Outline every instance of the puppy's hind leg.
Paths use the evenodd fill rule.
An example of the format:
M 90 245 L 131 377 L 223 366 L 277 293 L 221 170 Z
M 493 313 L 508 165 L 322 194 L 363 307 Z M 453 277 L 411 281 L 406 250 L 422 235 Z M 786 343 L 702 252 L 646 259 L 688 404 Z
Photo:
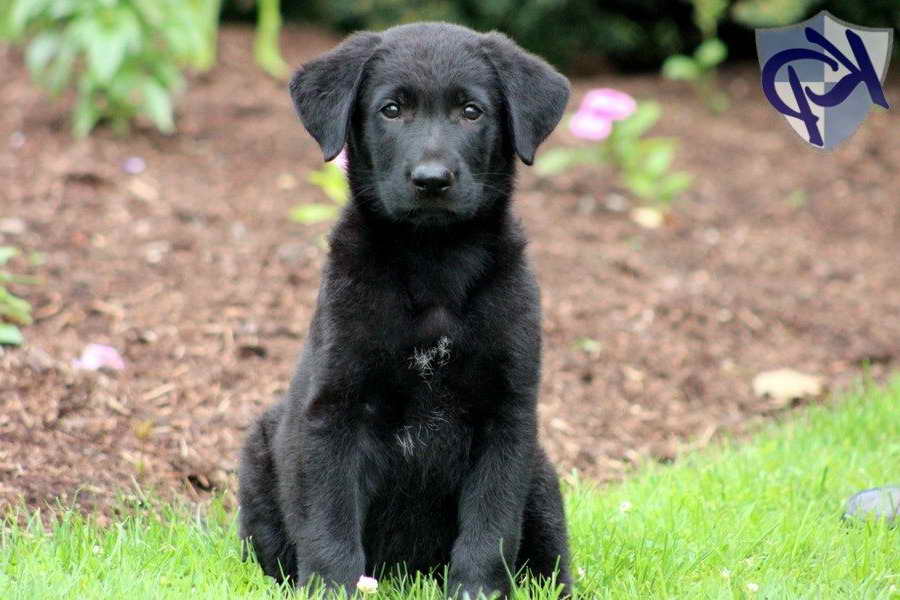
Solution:
M 260 565 L 265 573 L 280 582 L 287 578 L 294 579 L 296 575 L 296 553 L 284 527 L 283 518 L 278 503 L 278 475 L 275 468 L 271 444 L 281 411 L 281 404 L 270 408 L 251 428 L 242 452 L 239 473 L 239 535 L 245 544 L 244 555 L 246 560 L 248 550 L 252 548 Z
M 523 566 L 535 576 L 546 578 L 552 577 L 555 570 L 557 583 L 563 585 L 563 596 L 572 596 L 572 587 L 569 566 L 568 542 L 563 504 L 557 475 L 543 451 L 539 450 L 536 458 L 533 478 L 524 514 L 523 531 L 517 562 L 517 569 Z

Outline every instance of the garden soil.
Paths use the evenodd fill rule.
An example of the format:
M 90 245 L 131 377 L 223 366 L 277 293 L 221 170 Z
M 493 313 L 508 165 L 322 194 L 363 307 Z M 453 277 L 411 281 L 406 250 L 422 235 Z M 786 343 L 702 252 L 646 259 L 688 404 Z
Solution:
M 59 498 L 108 515 L 126 497 L 154 494 L 200 500 L 222 491 L 232 503 L 238 453 L 247 424 L 285 392 L 314 307 L 329 225 L 304 226 L 288 219 L 296 203 L 327 200 L 305 178 L 321 164 L 321 153 L 294 116 L 285 83 L 268 78 L 252 62 L 252 31 L 225 27 L 220 40 L 220 63 L 208 74 L 192 76 L 178 104 L 178 134 L 165 137 L 144 124 L 123 138 L 103 127 L 85 141 L 72 139 L 66 117 L 72 98 L 52 102 L 28 80 L 20 51 L 0 48 L 0 244 L 22 247 L 34 260 L 17 259 L 9 266 L 42 282 L 14 289 L 33 303 L 35 323 L 25 328 L 26 345 L 0 350 L 0 502 L 45 506 Z M 802 402 L 755 397 L 750 382 L 761 371 L 788 367 L 822 377 L 832 390 L 843 389 L 862 376 L 881 378 L 900 364 L 900 111 L 874 111 L 855 136 L 834 152 L 821 153 L 806 146 L 762 97 L 756 64 L 726 68 L 720 79 L 733 104 L 724 114 L 714 115 L 683 85 L 648 76 L 603 75 L 575 82 L 571 110 L 590 87 L 612 87 L 662 103 L 664 115 L 652 133 L 679 139 L 676 167 L 693 173 L 696 181 L 659 229 L 645 229 L 628 216 L 634 204 L 608 167 L 578 168 L 547 181 L 522 166 L 515 206 L 530 235 L 529 253 L 543 290 L 544 361 L 540 406 L 541 437 L 560 471 L 603 482 L 620 479 L 644 461 L 667 461 L 725 435 L 744 435 Z M 296 66 L 332 46 L 337 39 L 315 29 L 290 29 L 283 36 L 284 58 Z M 107 343 L 122 352 L 127 368 L 117 373 L 76 370 L 72 364 L 87 343 Z M 562 125 L 545 147 L 580 144 Z M 132 175 L 122 165 L 137 156 L 147 168 Z M 900 80 L 887 89 L 888 100 L 900 104 Z

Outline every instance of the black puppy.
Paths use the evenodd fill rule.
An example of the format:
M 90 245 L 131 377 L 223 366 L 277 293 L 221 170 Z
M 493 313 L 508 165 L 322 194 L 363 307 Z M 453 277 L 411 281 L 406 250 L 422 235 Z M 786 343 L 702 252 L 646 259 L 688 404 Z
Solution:
M 437 574 L 449 563 L 448 594 L 508 593 L 510 574 L 525 568 L 549 578 L 554 572 L 569 593 L 568 552 L 564 516 L 557 478 L 537 440 L 536 405 L 539 383 L 541 334 L 538 286 L 525 258 L 523 233 L 509 211 L 516 155 L 531 165 L 536 149 L 561 119 L 568 97 L 567 79 L 499 33 L 480 34 L 456 25 L 428 23 L 395 27 L 382 33 L 361 32 L 298 71 L 289 88 L 301 120 L 330 161 L 347 143 L 352 199 L 331 234 L 330 253 L 309 335 L 286 399 L 266 412 L 250 431 L 240 466 L 240 536 L 249 541 L 266 574 L 302 585 L 313 575 L 351 591 L 359 576 L 397 565 Z

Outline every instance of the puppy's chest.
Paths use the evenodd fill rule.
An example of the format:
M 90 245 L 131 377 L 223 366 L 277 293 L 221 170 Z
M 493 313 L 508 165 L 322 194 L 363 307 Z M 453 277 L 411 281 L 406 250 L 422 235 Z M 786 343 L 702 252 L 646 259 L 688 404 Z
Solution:
M 460 434 L 465 407 L 452 383 L 454 369 L 463 358 L 456 355 L 458 350 L 449 335 L 441 335 L 436 339 L 432 338 L 428 343 L 421 343 L 412 347 L 405 358 L 405 364 L 399 365 L 402 372 L 400 388 L 402 392 L 395 407 L 391 440 L 403 456 L 410 459 L 424 452 L 432 453 L 453 442 Z
M 468 403 L 474 394 L 465 392 L 470 386 L 464 374 L 471 365 L 463 340 L 461 323 L 451 311 L 441 306 L 434 306 L 419 312 L 407 328 L 408 335 L 394 355 L 393 366 L 396 394 L 380 407 L 389 444 L 407 461 L 416 462 L 432 457 L 448 460 L 467 435 L 466 417 L 470 407 Z

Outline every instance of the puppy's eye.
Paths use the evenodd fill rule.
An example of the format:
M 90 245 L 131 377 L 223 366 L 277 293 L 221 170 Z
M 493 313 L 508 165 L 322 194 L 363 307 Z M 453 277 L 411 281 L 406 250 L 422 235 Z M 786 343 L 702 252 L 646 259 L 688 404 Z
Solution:
M 478 119 L 484 112 L 477 106 L 473 104 L 467 104 L 463 109 L 462 113 L 463 117 L 469 120 L 473 121 Z
M 382 115 L 389 119 L 394 119 L 398 118 L 401 114 L 401 110 L 399 106 L 395 103 L 390 103 L 380 109 Z

